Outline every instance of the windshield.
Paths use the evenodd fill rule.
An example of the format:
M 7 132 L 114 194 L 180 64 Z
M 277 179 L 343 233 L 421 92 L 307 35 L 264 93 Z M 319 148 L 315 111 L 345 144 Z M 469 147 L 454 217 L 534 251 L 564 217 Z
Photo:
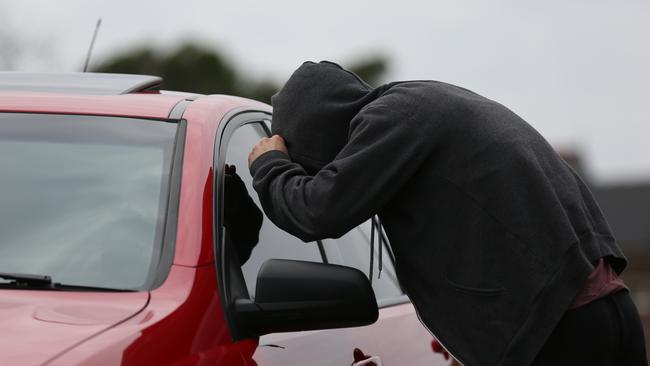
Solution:
M 0 113 L 0 272 L 47 275 L 55 282 L 72 285 L 133 289 L 144 286 L 157 264 L 161 249 L 171 166 L 177 124 L 170 122 L 113 117 Z

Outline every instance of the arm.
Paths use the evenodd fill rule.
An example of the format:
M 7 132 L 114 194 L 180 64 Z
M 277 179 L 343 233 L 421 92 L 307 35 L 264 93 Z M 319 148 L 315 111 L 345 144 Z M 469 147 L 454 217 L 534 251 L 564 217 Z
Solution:
M 299 164 L 292 162 L 286 153 L 276 150 L 264 153 L 251 164 L 251 173 L 254 179 L 253 185 L 259 196 L 262 207 L 272 221 L 281 228 L 307 242 L 324 238 L 339 237 L 377 213 L 418 169 L 422 161 L 428 156 L 431 145 L 419 121 L 409 116 L 381 106 L 364 109 L 351 121 L 348 143 L 331 163 L 327 165 L 314 176 L 310 176 Z

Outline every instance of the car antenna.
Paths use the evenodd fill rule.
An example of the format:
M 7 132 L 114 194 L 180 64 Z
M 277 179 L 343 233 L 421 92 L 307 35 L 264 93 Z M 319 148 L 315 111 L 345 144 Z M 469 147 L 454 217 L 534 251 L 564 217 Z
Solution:
M 92 52 L 94 45 L 99 29 L 101 25 L 101 18 L 98 18 L 91 42 L 88 51 L 83 72 L 86 73 L 89 65 Z

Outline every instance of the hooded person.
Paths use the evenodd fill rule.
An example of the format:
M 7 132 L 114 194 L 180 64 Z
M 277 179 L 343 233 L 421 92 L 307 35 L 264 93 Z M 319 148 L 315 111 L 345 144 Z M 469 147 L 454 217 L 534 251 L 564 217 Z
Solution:
M 396 273 L 423 323 L 455 358 L 465 365 L 528 365 L 546 354 L 544 363 L 556 357 L 584 361 L 585 351 L 602 363 L 611 347 L 594 348 L 594 344 L 611 338 L 614 328 L 578 341 L 590 349 L 547 350 L 549 342 L 578 299 L 581 305 L 617 295 L 617 308 L 628 309 L 626 341 L 636 346 L 633 357 L 646 359 L 638 315 L 619 277 L 627 263 L 589 189 L 536 130 L 506 107 L 465 89 L 437 81 L 392 82 L 373 89 L 353 73 L 327 61 L 317 63 L 305 62 L 272 99 L 274 109 L 272 131 L 277 136 L 261 141 L 249 155 L 250 172 L 264 212 L 277 226 L 305 241 L 339 237 L 378 213 L 395 256 Z M 593 313 L 585 318 L 597 325 L 602 320 Z M 620 316 L 608 310 L 613 320 Z M 593 285 L 603 290 L 594 294 Z

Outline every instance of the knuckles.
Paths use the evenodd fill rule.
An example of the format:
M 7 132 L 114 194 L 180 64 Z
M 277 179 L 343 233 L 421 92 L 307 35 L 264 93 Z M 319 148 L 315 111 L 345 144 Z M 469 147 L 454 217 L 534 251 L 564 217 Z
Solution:
M 271 150 L 275 150 L 286 151 L 285 143 L 283 138 L 279 135 L 274 135 L 270 137 L 265 137 L 261 138 L 259 142 L 254 146 L 249 154 L 248 158 L 249 166 L 258 156 L 267 151 Z

